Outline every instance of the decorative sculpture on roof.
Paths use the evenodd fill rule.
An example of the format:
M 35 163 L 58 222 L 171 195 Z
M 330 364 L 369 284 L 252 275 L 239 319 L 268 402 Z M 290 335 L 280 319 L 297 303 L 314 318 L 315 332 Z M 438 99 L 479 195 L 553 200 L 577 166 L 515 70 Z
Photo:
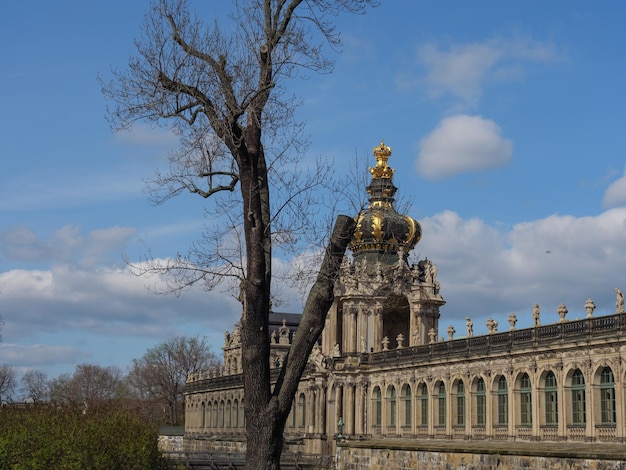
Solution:
M 625 313 L 625 311 L 624 296 L 622 292 L 619 288 L 615 288 L 616 296 L 616 313 Z

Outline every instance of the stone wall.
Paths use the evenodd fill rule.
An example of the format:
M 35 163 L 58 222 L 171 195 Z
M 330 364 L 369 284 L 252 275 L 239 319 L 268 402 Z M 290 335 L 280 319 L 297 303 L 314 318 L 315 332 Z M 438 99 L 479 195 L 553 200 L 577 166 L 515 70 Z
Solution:
M 507 450 L 485 443 L 481 445 L 481 452 L 472 452 L 472 446 L 469 442 L 466 450 L 457 444 L 456 448 L 447 448 L 435 445 L 433 450 L 424 449 L 420 446 L 402 445 L 384 447 L 373 444 L 369 447 L 365 442 L 355 445 L 344 443 L 337 447 L 337 470 L 344 470 L 477 470 L 523 469 L 554 470 L 558 469 L 579 470 L 623 470 L 626 466 L 626 454 L 620 445 L 607 450 L 599 449 L 595 453 L 590 449 L 586 458 L 584 449 L 571 449 L 556 445 L 551 449 L 533 449 L 525 446 L 536 446 L 530 443 L 511 447 Z
M 158 439 L 158 447 L 160 451 L 166 453 L 179 452 L 183 451 L 183 435 L 160 435 Z

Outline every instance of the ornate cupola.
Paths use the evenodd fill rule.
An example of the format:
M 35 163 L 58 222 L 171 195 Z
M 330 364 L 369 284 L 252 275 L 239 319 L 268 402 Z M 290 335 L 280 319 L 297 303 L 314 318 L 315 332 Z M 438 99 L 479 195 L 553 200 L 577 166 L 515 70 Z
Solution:
M 382 143 L 373 149 L 373 154 L 376 158 L 376 166 L 368 169 L 372 176 L 371 182 L 366 189 L 369 195 L 369 206 L 358 215 L 356 228 L 350 245 L 355 261 L 364 261 L 368 264 L 375 263 L 390 265 L 398 262 L 399 256 L 405 261 L 410 250 L 414 248 L 421 237 L 421 226 L 416 220 L 407 215 L 399 214 L 393 206 L 394 197 L 397 190 L 392 181 L 394 170 L 386 164 L 392 152 L 391 148 Z

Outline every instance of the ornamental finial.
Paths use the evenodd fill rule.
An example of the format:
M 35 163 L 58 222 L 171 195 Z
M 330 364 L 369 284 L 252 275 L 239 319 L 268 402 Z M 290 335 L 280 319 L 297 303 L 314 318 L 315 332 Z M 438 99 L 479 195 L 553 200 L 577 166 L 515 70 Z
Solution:
M 376 158 L 377 162 L 375 167 L 368 169 L 374 178 L 390 178 L 393 176 L 394 170 L 387 165 L 387 161 L 389 157 L 392 153 L 391 147 L 385 145 L 383 140 L 381 144 L 373 149 L 373 154 Z

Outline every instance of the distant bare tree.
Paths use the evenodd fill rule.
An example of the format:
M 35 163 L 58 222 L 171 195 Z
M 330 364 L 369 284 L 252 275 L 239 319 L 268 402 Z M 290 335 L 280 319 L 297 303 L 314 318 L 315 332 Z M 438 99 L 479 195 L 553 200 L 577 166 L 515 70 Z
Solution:
M 56 403 L 69 405 L 78 408 L 87 409 L 110 405 L 113 401 L 126 398 L 128 394 L 123 374 L 119 368 L 115 366 L 104 367 L 97 365 L 83 363 L 76 366 L 74 374 L 63 374 L 50 381 L 50 400 Z
M 28 370 L 23 376 L 21 380 L 21 392 L 24 399 L 29 399 L 36 403 L 41 403 L 47 401 L 49 398 L 49 383 L 46 374 L 41 371 L 35 370 Z
M 344 216 L 337 217 L 318 276 L 309 294 L 298 331 L 277 383 L 270 382 L 268 317 L 270 312 L 272 247 L 289 244 L 321 224 L 309 213 L 311 189 L 325 182 L 324 167 L 307 170 L 303 157 L 307 142 L 301 134 L 302 126 L 293 118 L 300 101 L 287 93 L 287 81 L 304 71 L 330 72 L 333 63 L 323 54 L 325 43 L 336 49 L 341 43 L 331 19 L 340 13 L 361 13 L 376 0 L 234 0 L 229 18 L 216 19 L 207 25 L 191 14 L 186 0 L 154 0 L 140 41 L 136 41 L 138 56 L 131 59 L 127 72 L 115 71 L 114 83 L 104 85 L 104 93 L 115 103 L 110 113 L 114 129 L 126 129 L 139 120 L 171 125 L 180 137 L 180 148 L 171 156 L 171 173 L 155 177 L 155 199 L 158 203 L 186 191 L 205 198 L 222 195 L 218 204 L 234 223 L 214 231 L 217 235 L 209 249 L 198 249 L 164 264 L 147 262 L 142 273 L 167 274 L 174 292 L 196 283 L 212 288 L 226 276 L 236 279 L 244 312 L 241 318 L 247 443 L 247 469 L 279 469 L 285 423 L 308 357 L 323 328 L 325 317 L 333 299 L 333 288 L 339 266 L 354 229 L 354 219 Z M 230 236 L 239 238 L 234 244 L 244 250 L 231 252 Z
M 16 376 L 14 368 L 7 364 L 3 364 L 5 365 L 0 366 L 0 403 L 2 403 L 3 399 L 6 401 L 12 401 L 12 395 L 15 389 L 16 383 Z
M 128 376 L 129 385 L 142 399 L 167 406 L 169 413 L 169 424 L 177 424 L 179 420 L 179 413 L 183 400 L 183 390 L 188 374 L 197 372 L 219 366 L 219 360 L 211 351 L 209 346 L 204 338 L 198 338 L 175 337 L 150 349 L 139 359 L 134 359 Z

